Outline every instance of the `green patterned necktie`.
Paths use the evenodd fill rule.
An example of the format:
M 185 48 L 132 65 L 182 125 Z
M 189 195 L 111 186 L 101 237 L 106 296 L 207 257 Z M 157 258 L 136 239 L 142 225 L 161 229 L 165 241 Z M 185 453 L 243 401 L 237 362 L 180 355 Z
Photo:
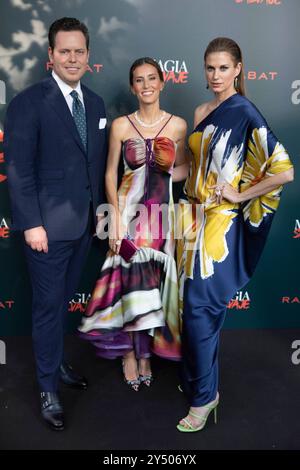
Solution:
M 77 91 L 73 90 L 70 94 L 71 95 L 73 99 L 72 108 L 72 112 L 75 123 L 85 150 L 86 152 L 87 148 L 87 137 L 86 120 L 85 111 L 82 103 L 79 98 Z

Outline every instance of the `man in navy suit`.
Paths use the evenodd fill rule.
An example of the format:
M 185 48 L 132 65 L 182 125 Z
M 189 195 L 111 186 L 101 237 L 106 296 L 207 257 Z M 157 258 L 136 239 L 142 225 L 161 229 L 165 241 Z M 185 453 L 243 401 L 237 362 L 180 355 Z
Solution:
M 102 99 L 79 82 L 86 71 L 89 55 L 89 35 L 86 26 L 75 18 L 61 18 L 53 23 L 49 30 L 49 58 L 53 65 L 52 76 L 30 87 L 16 96 L 9 105 L 6 116 L 4 145 L 12 212 L 13 228 L 23 232 L 25 252 L 28 264 L 33 293 L 32 315 L 34 348 L 40 392 L 42 416 L 53 429 L 61 431 L 64 427 L 63 409 L 57 392 L 59 380 L 73 387 L 85 389 L 88 385 L 86 379 L 75 372 L 64 360 L 63 346 L 64 324 L 69 302 L 76 290 L 96 224 L 96 207 L 104 201 L 104 177 L 107 152 L 105 107 Z

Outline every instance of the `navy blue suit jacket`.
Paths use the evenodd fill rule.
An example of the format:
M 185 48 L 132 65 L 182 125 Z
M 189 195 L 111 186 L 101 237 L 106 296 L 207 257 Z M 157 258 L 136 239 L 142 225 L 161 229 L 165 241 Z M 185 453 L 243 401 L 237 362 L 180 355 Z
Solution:
M 82 85 L 87 122 L 88 145 L 86 153 L 83 146 L 74 121 L 65 99 L 56 82 L 52 76 L 18 94 L 11 102 L 7 111 L 4 129 L 4 148 L 12 213 L 12 228 L 16 230 L 24 230 L 43 225 L 50 241 L 78 239 L 86 228 L 90 205 L 92 200 L 94 216 L 98 205 L 105 201 L 104 177 L 107 153 L 107 139 L 106 128 L 99 129 L 99 120 L 106 118 L 103 99 Z

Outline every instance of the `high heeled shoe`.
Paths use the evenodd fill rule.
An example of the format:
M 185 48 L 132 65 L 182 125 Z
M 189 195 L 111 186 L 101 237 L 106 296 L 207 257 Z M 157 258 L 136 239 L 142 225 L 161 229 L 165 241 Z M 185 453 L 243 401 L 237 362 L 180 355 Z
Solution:
M 139 375 L 140 383 L 146 385 L 148 387 L 150 387 L 153 381 L 153 377 L 152 374 L 144 375 L 139 374 L 141 375 Z
M 139 377 L 136 379 L 134 379 L 130 380 L 126 378 L 125 371 L 125 363 L 124 358 L 122 361 L 123 377 L 126 384 L 133 390 L 137 392 L 138 390 L 139 392 L 140 382 L 140 377 Z
M 146 374 L 142 374 L 139 372 L 139 375 L 140 383 L 146 385 L 144 386 L 150 387 L 153 381 L 153 376 L 151 370 L 147 373 Z M 139 369 L 140 371 L 140 361 L 139 363 Z M 150 362 L 149 363 L 150 365 Z
M 196 432 L 201 430 L 205 427 L 208 417 L 212 410 L 213 412 L 214 410 L 214 423 L 217 424 L 217 409 L 219 402 L 219 395 L 218 393 L 216 399 L 212 402 L 204 406 L 205 410 L 205 411 L 204 415 L 199 415 L 190 410 L 188 414 L 189 417 L 189 415 L 195 418 L 200 421 L 200 425 L 196 427 L 193 426 L 191 422 L 187 418 L 183 418 L 184 423 L 188 426 L 186 427 L 183 425 L 179 424 L 177 425 L 177 429 L 181 432 Z

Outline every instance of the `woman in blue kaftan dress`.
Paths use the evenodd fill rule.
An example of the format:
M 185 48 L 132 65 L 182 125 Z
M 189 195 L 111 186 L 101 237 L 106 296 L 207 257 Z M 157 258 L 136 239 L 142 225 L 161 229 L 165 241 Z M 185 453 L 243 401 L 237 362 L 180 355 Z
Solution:
M 180 432 L 193 432 L 203 429 L 210 411 L 214 411 L 215 417 L 219 399 L 218 386 L 218 359 L 219 333 L 224 321 L 228 302 L 251 278 L 260 256 L 279 202 L 283 183 L 293 180 L 293 169 L 287 152 L 274 135 L 260 112 L 244 95 L 242 58 L 239 46 L 229 38 L 217 38 L 210 43 L 205 54 L 205 67 L 208 86 L 215 94 L 215 100 L 197 108 L 195 114 L 195 128 L 188 139 L 192 157 L 189 176 L 184 187 L 178 213 L 177 253 L 180 288 L 180 306 L 183 322 L 182 342 L 183 360 L 181 387 L 186 395 L 190 406 L 189 414 L 176 426 Z

